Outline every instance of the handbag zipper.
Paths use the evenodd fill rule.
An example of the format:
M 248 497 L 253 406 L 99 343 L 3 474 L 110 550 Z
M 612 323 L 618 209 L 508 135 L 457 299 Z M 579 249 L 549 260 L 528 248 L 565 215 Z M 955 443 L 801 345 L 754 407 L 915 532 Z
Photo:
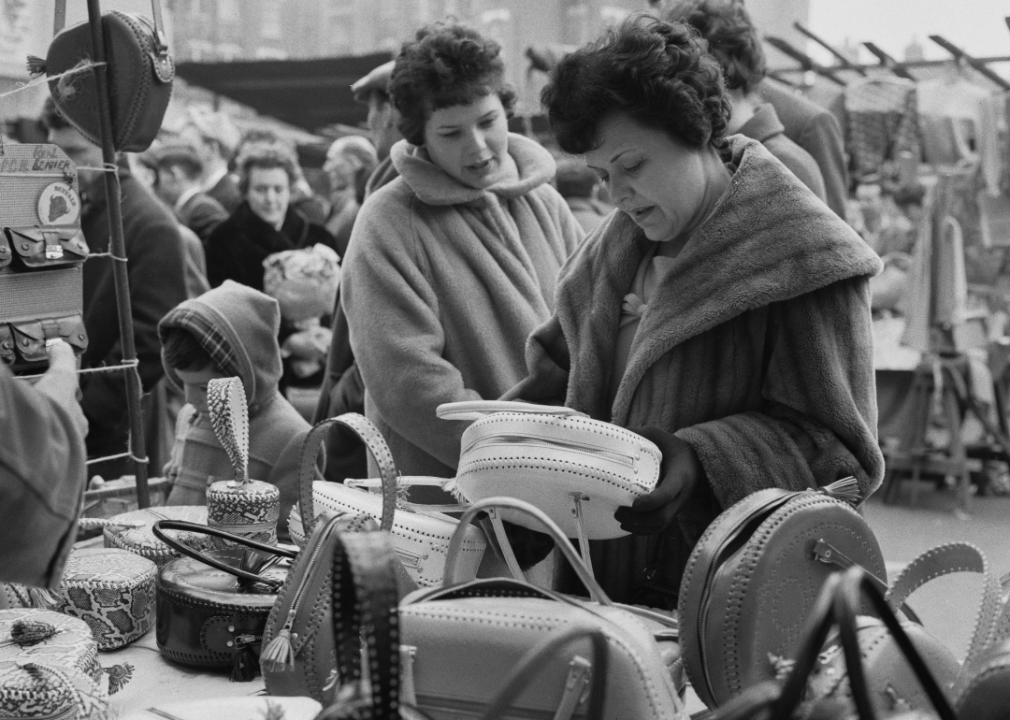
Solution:
M 637 457 L 600 448 L 589 443 L 580 443 L 576 441 L 542 440 L 525 436 L 509 436 L 485 440 L 476 440 L 464 449 L 462 454 L 478 448 L 504 447 L 514 448 L 519 445 L 526 445 L 537 448 L 554 449 L 560 447 L 569 451 L 596 458 L 602 457 L 619 464 L 637 471 Z
M 288 666 L 293 667 L 295 657 L 305 642 L 294 649 L 294 643 L 299 639 L 292 629 L 297 614 L 300 607 L 300 601 L 312 574 L 308 569 L 315 566 L 320 554 L 328 545 L 328 539 L 336 529 L 341 518 L 337 516 L 330 519 L 311 552 L 306 563 L 306 571 L 299 582 L 295 592 L 283 626 L 274 638 L 263 648 L 262 659 L 265 665 L 270 666 L 273 670 L 284 671 Z

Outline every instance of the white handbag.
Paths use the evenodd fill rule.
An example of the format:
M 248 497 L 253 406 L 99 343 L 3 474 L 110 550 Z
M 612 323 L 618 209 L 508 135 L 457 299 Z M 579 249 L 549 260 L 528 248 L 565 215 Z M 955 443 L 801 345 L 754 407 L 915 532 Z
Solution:
M 680 656 L 676 643 L 676 620 L 663 614 L 613 603 L 599 587 L 559 528 L 541 510 L 513 498 L 489 498 L 472 505 L 461 517 L 463 527 L 483 511 L 493 517 L 508 512 L 552 536 L 560 552 L 570 562 L 593 599 L 584 601 L 514 579 L 494 578 L 463 582 L 457 568 L 459 537 L 452 540 L 442 588 L 419 589 L 400 601 L 401 701 L 434 718 L 495 717 L 513 720 L 537 718 L 561 720 L 599 716 L 608 720 L 688 720 L 680 695 L 683 685 L 683 670 L 668 655 Z M 605 700 L 594 707 L 590 690 L 593 676 L 605 681 Z M 607 662 L 591 646 L 589 636 L 596 634 L 609 649 Z M 545 652 L 550 656 L 532 672 L 522 671 Z
M 490 497 L 503 496 L 524 500 L 545 512 L 569 538 L 578 537 L 584 558 L 588 561 L 588 540 L 616 538 L 627 535 L 613 516 L 618 507 L 630 505 L 636 498 L 653 491 L 658 481 L 662 454 L 651 441 L 621 427 L 593 419 L 571 408 L 504 401 L 470 401 L 441 404 L 436 411 L 440 419 L 474 421 L 464 432 L 456 479 L 444 488 L 464 502 L 475 502 Z M 534 530 L 540 527 L 524 515 L 505 511 L 503 519 Z
M 307 438 L 299 480 L 299 504 L 291 509 L 289 528 L 293 541 L 300 546 L 311 532 L 315 519 L 324 514 L 368 515 L 379 521 L 381 528 L 391 532 L 396 555 L 411 579 L 423 588 L 441 584 L 449 543 L 460 522 L 445 511 L 462 512 L 465 508 L 454 505 L 422 505 L 408 502 L 403 497 L 410 486 L 441 486 L 448 481 L 442 478 L 398 477 L 390 450 L 376 427 L 364 417 L 354 412 L 318 423 Z M 368 480 L 347 480 L 343 484 L 312 480 L 313 465 L 318 449 L 331 425 L 338 421 L 351 429 L 364 441 L 380 470 L 381 478 Z M 464 577 L 475 578 L 488 542 L 480 528 L 469 524 L 463 537 L 460 570 Z M 384 505 L 383 496 L 396 500 L 391 508 Z M 302 520 L 312 518 L 307 528 Z

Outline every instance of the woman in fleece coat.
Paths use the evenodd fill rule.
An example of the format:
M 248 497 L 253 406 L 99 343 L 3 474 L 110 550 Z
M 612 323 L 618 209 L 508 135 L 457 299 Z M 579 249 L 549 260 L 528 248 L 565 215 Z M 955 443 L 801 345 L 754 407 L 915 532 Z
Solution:
M 444 402 L 497 398 L 526 375 L 523 346 L 529 333 L 551 316 L 557 272 L 584 235 L 560 196 L 549 183 L 556 169 L 551 155 L 535 142 L 508 132 L 506 123 L 516 96 L 504 82 L 500 46 L 464 26 L 438 24 L 421 29 L 414 40 L 405 44 L 396 60 L 388 89 L 401 116 L 400 129 L 405 138 L 391 149 L 391 159 L 401 176 L 367 198 L 358 215 L 343 267 L 341 296 L 349 327 L 351 345 L 365 383 L 365 414 L 379 427 L 390 446 L 398 469 L 405 475 L 454 476 L 466 423 L 439 420 L 434 409 Z
M 637 18 L 563 59 L 542 96 L 561 148 L 582 155 L 605 182 L 618 209 L 583 244 L 562 270 L 554 316 L 533 333 L 526 348 L 530 374 L 505 397 L 565 405 L 636 431 L 656 442 L 664 456 L 657 490 L 615 513 L 629 537 L 595 544 L 593 565 L 613 599 L 673 608 L 687 555 L 707 525 L 724 509 L 754 491 L 772 486 L 801 491 L 854 475 L 864 498 L 880 484 L 884 464 L 877 443 L 868 279 L 881 269 L 877 255 L 761 144 L 738 135 L 725 138 L 728 109 L 720 67 L 686 25 Z

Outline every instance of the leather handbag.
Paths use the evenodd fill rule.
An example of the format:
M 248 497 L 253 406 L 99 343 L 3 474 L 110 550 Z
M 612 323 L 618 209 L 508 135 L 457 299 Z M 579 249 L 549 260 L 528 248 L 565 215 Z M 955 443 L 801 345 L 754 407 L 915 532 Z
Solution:
M 108 84 L 114 149 L 118 151 L 141 152 L 147 149 L 158 133 L 170 100 L 175 67 L 165 36 L 160 0 L 151 0 L 152 19 L 116 11 L 103 14 L 101 20 Z M 62 115 L 92 143 L 101 146 L 97 84 L 90 69 L 56 78 L 78 67 L 83 59 L 93 58 L 91 28 L 87 21 L 58 31 L 49 47 L 44 63 L 35 58 L 29 58 L 31 70 L 48 75 L 51 95 Z M 65 0 L 57 0 L 57 5 L 65 7 Z M 57 17 L 66 16 L 60 10 L 58 6 Z
M 662 455 L 652 442 L 619 426 L 593 419 L 571 408 L 506 401 L 470 401 L 441 404 L 436 411 L 440 419 L 474 421 L 462 434 L 460 459 L 455 479 L 445 487 L 462 501 L 471 502 L 498 495 L 522 499 L 542 509 L 562 530 L 567 537 L 579 539 L 583 558 L 589 559 L 588 540 L 616 538 L 627 535 L 614 518 L 615 510 L 656 489 Z M 513 518 L 506 512 L 503 519 L 520 525 L 531 522 L 521 514 Z
M 383 528 L 391 531 L 398 558 L 412 585 L 425 587 L 440 585 L 450 538 L 459 526 L 459 520 L 445 511 L 461 512 L 463 508 L 457 505 L 427 505 L 411 503 L 405 498 L 411 486 L 442 486 L 447 480 L 440 478 L 398 477 L 389 448 L 378 429 L 362 415 L 348 413 L 337 418 L 324 421 L 315 427 L 303 451 L 299 483 L 300 494 L 298 508 L 293 508 L 289 521 L 292 538 L 297 543 L 307 534 L 302 519 L 323 513 L 362 514 L 375 518 Z M 380 470 L 381 478 L 363 481 L 348 480 L 343 483 L 313 481 L 314 458 L 319 446 L 333 423 L 348 427 L 364 441 Z M 484 533 L 477 527 L 469 526 L 465 532 L 460 570 L 470 578 L 476 577 L 487 543 Z M 392 504 L 385 507 L 383 497 L 392 497 Z
M 271 544 L 277 544 L 277 524 L 280 512 L 280 492 L 277 485 L 250 479 L 248 471 L 249 441 L 248 402 L 242 381 L 237 377 L 210 379 L 207 389 L 207 403 L 213 432 L 231 460 L 234 471 L 233 479 L 213 482 L 207 489 L 208 525 L 247 538 Z
M 159 650 L 166 659 L 189 666 L 232 668 L 232 680 L 251 680 L 256 674 L 264 626 L 288 570 L 279 561 L 284 558 L 295 558 L 295 552 L 227 533 L 217 529 L 178 521 L 160 520 L 152 528 L 153 534 L 184 557 L 168 562 L 159 572 L 156 593 L 156 639 Z M 166 531 L 172 529 L 222 538 L 248 549 L 233 548 L 202 552 L 194 550 L 170 536 Z
M 978 548 L 968 543 L 950 543 L 930 549 L 911 562 L 894 581 L 886 596 L 891 609 L 898 611 L 913 592 L 934 579 L 957 572 L 973 572 L 983 575 L 983 594 L 964 663 L 959 662 L 953 652 L 918 622 L 901 621 L 906 633 L 944 691 L 954 698 L 972 674 L 986 650 L 1009 635 L 998 583 L 990 572 L 987 560 Z M 906 663 L 901 661 L 901 650 L 881 619 L 860 614 L 856 620 L 857 634 L 867 678 L 867 689 L 874 704 L 881 712 L 888 713 L 903 709 L 928 710 L 932 704 Z M 809 695 L 851 701 L 852 692 L 839 641 L 835 638 L 820 654 L 809 684 Z
M 693 688 L 707 707 L 717 707 L 754 684 L 775 678 L 781 671 L 781 661 L 790 657 L 801 629 L 824 582 L 833 570 L 855 564 L 865 568 L 885 586 L 886 570 L 880 547 L 871 529 L 853 506 L 858 499 L 852 477 L 815 491 L 792 492 L 780 489 L 766 489 L 752 494 L 723 512 L 711 523 L 691 553 L 681 585 L 678 611 L 684 663 Z
M 31 321 L 12 322 L 7 325 L 9 331 L 0 336 L 0 345 L 8 344 L 12 346 L 8 351 L 12 357 L 11 368 L 14 372 L 23 372 L 43 369 L 48 366 L 48 355 L 47 348 L 55 341 L 62 340 L 71 346 L 77 355 L 81 355 L 87 350 L 88 338 L 81 314 L 66 317 L 44 318 Z
M 907 625 L 899 620 L 887 602 L 877 580 L 862 568 L 853 567 L 843 573 L 835 573 L 826 580 L 804 624 L 792 666 L 782 685 L 771 681 L 763 681 L 749 688 L 708 716 L 706 720 L 796 720 L 815 717 L 821 720 L 874 720 L 885 717 L 895 720 L 958 720 L 950 702 L 911 638 L 906 631 Z M 856 620 L 866 600 L 892 636 L 900 654 L 899 659 L 908 664 L 931 707 L 927 710 L 903 710 L 893 714 L 881 714 L 875 705 L 869 685 L 870 670 L 864 666 Z M 852 684 L 852 704 L 834 702 L 820 698 L 812 700 L 808 698 L 809 680 L 832 630 L 836 626 L 846 669 Z M 964 715 L 962 720 L 979 717 Z
M 493 709 L 496 717 L 518 720 L 567 720 L 599 710 L 602 718 L 686 720 L 686 712 L 655 637 L 657 628 L 676 629 L 675 620 L 647 610 L 616 605 L 605 595 L 559 527 L 542 510 L 515 498 L 489 498 L 473 504 L 460 518 L 461 529 L 482 513 L 524 515 L 524 522 L 550 535 L 590 593 L 591 600 L 576 599 L 511 578 L 491 578 L 459 583 L 455 571 L 463 532 L 453 535 L 447 559 L 444 586 L 420 589 L 400 602 L 401 661 L 401 699 L 435 720 L 481 716 Z M 538 672 L 524 676 L 522 692 L 509 691 L 503 708 L 499 698 L 511 673 L 525 665 L 549 639 L 572 631 L 579 635 L 572 642 L 552 646 L 549 659 L 538 664 Z M 602 710 L 587 707 L 588 678 L 598 675 L 606 680 Z M 598 633 L 605 637 L 608 653 L 593 652 L 591 637 Z M 591 665 L 606 660 L 606 668 Z
M 154 624 L 155 594 L 157 567 L 154 562 L 124 550 L 103 548 L 73 549 L 67 561 L 58 591 L 59 600 L 54 610 L 84 620 L 90 628 L 100 650 L 111 650 L 126 646 L 146 634 Z

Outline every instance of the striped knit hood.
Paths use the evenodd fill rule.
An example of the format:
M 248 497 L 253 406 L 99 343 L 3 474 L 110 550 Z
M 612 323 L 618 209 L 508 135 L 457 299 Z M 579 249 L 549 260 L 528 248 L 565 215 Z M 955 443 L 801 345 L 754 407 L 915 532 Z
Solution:
M 759 143 L 739 135 L 730 137 L 732 181 L 709 217 L 684 248 L 652 297 L 633 343 L 625 375 L 611 409 L 607 404 L 607 389 L 596 384 L 571 383 L 566 404 L 607 420 L 621 424 L 627 415 L 635 389 L 649 368 L 672 348 L 747 311 L 803 295 L 845 279 L 878 274 L 882 263 L 870 247 Z M 584 376 L 586 367 L 594 367 L 589 376 L 610 377 L 610 368 L 595 367 L 612 361 L 613 328 L 617 326 L 622 300 L 651 242 L 626 214 L 615 210 L 568 261 L 559 281 L 557 312 L 566 338 L 580 337 L 580 352 L 571 358 L 571 377 Z M 583 312 L 589 306 L 608 308 L 609 314 Z

